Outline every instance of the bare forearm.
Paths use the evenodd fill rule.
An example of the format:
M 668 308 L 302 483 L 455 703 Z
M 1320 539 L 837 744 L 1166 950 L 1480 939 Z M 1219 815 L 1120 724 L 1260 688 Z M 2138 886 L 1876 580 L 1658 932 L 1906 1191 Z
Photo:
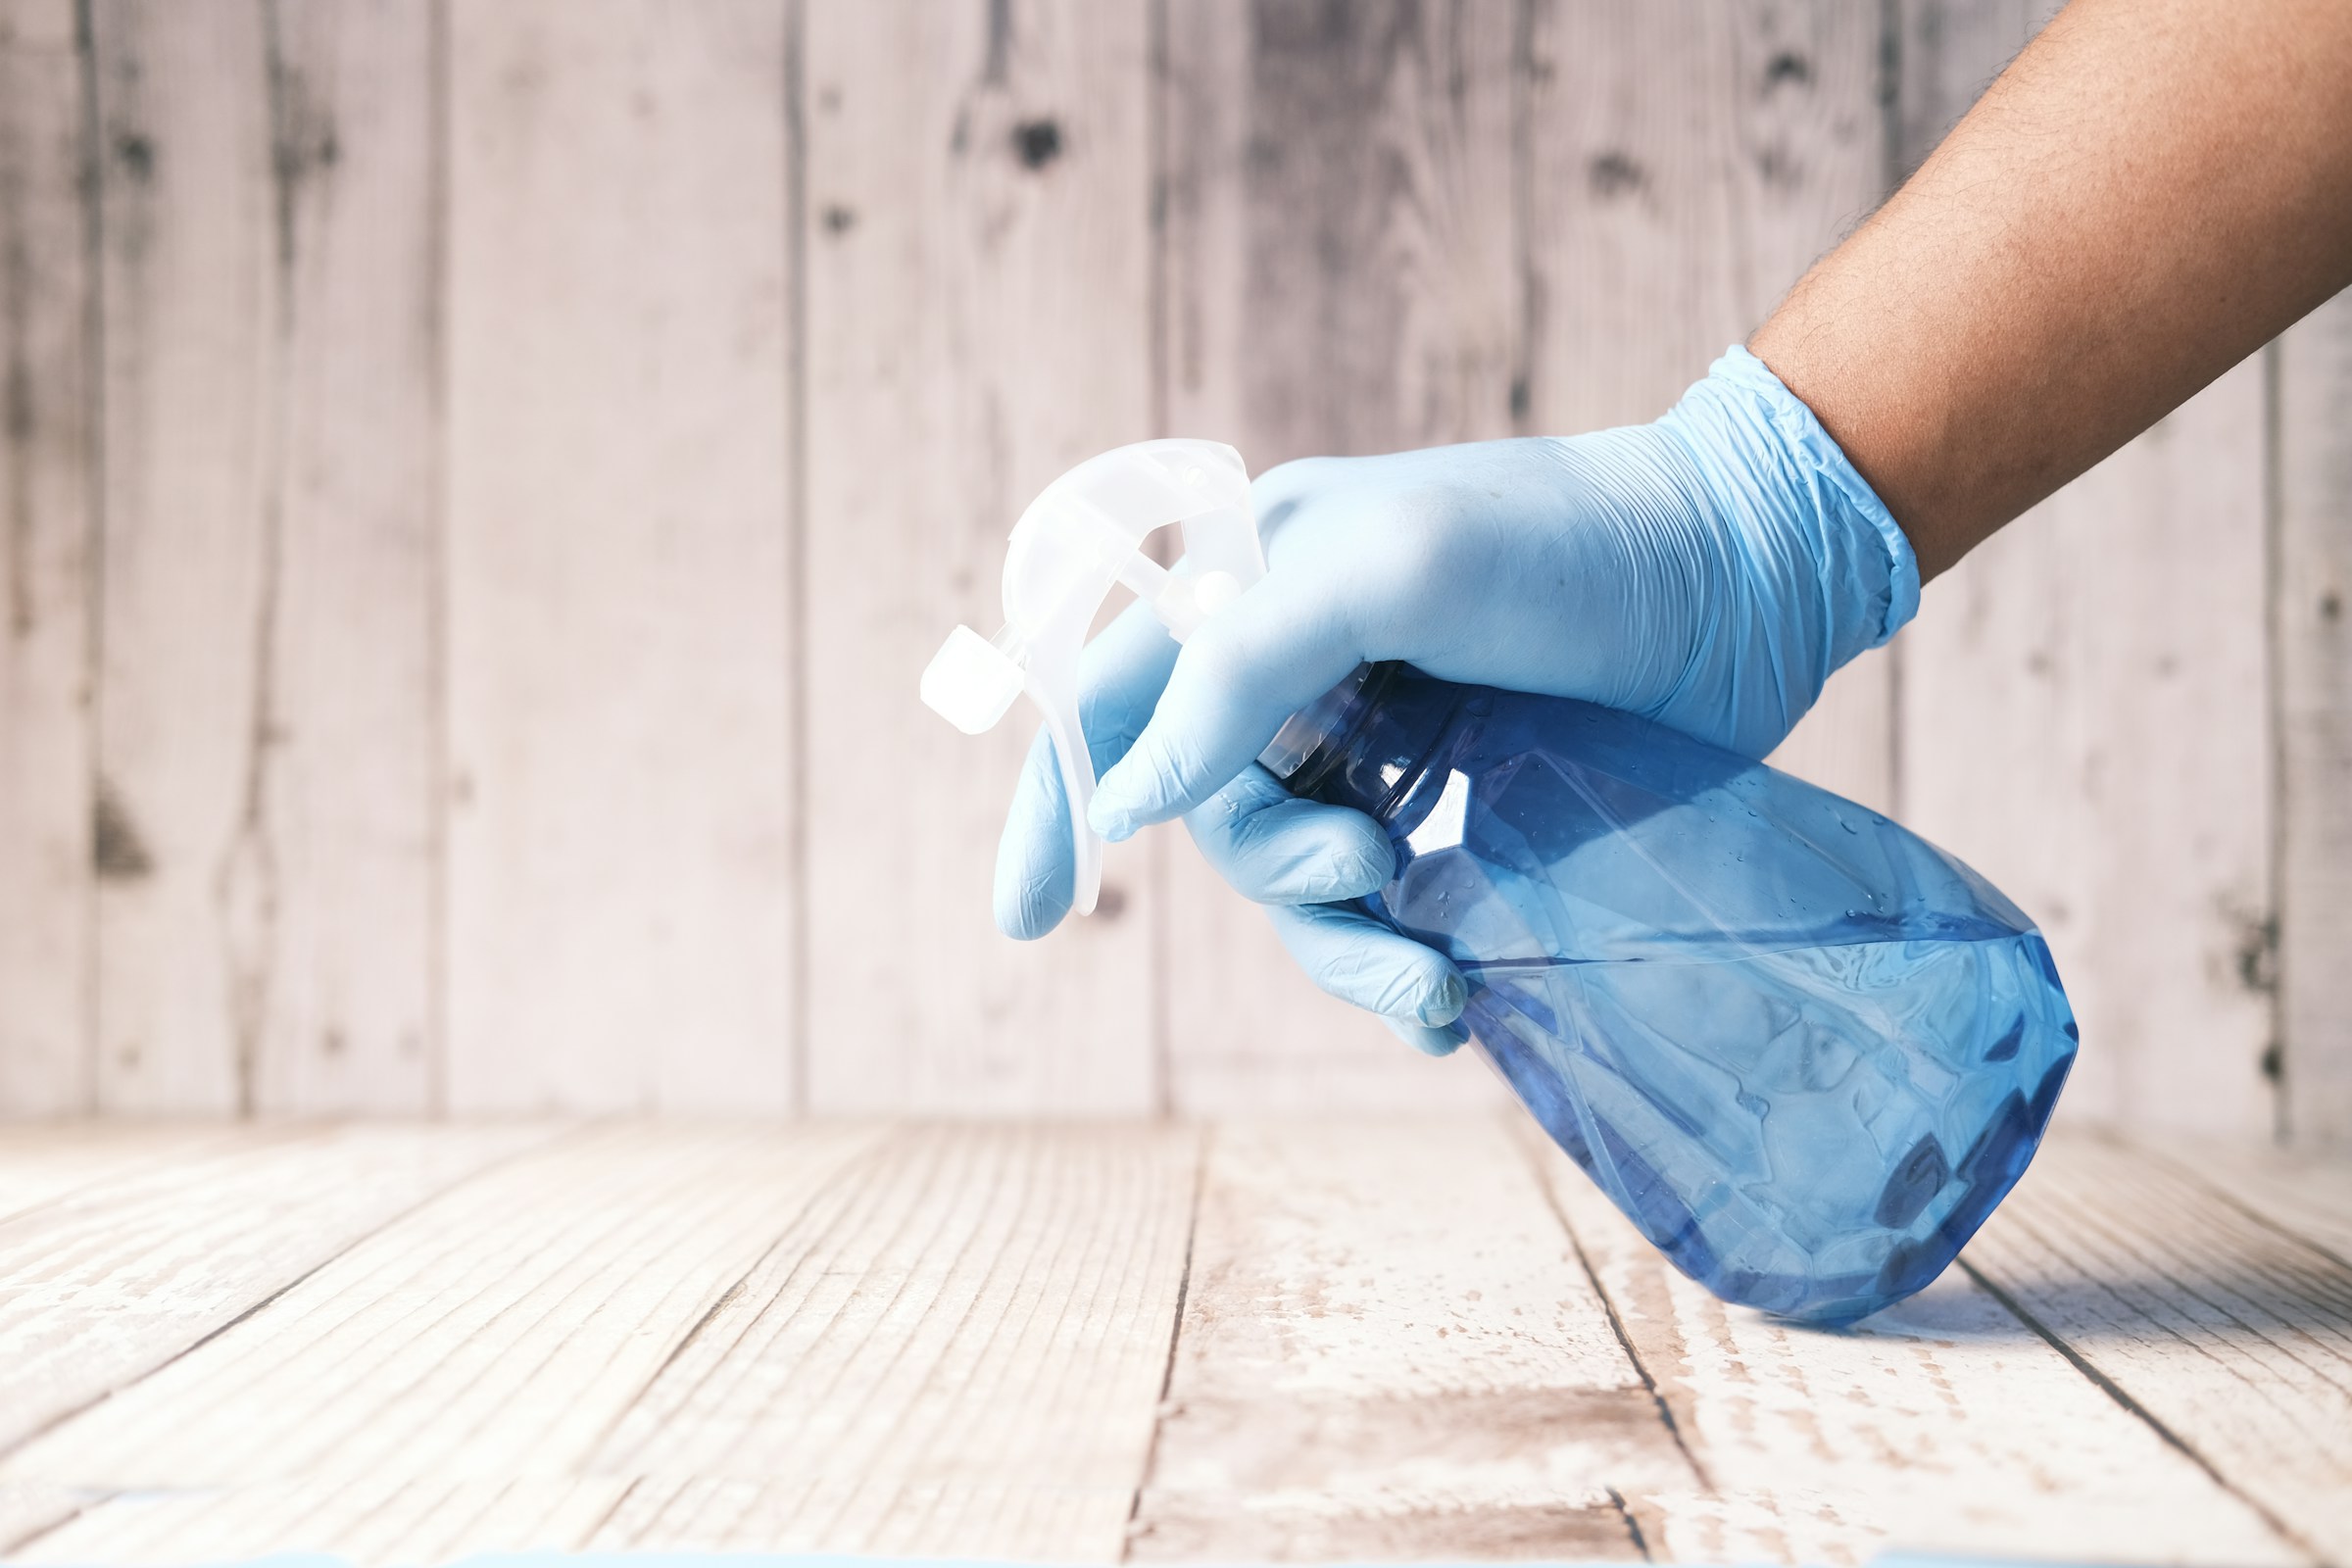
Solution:
M 1999 526 L 2107 455 L 2352 279 L 2352 7 L 2341 0 L 2076 0 L 2016 62 L 1905 187 L 1853 237 L 1814 268 L 1749 345 L 1817 414 L 1908 533 L 1926 576 L 1944 569 Z

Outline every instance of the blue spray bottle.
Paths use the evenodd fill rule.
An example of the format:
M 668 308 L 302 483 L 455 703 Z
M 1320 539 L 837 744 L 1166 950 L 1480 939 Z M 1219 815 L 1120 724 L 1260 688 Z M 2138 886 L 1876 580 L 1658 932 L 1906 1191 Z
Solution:
M 2029 918 L 1974 871 L 1884 816 L 1754 761 L 1641 718 L 1580 702 L 1457 685 L 1385 662 L 1363 666 L 1288 722 L 1260 760 L 1295 793 L 1370 813 L 1393 839 L 1397 873 L 1367 905 L 1393 928 L 1447 953 L 1469 982 L 1471 1039 L 1554 1140 L 1677 1266 L 1724 1298 L 1811 1322 L 1845 1323 L 1917 1292 L 1941 1272 L 2017 1180 L 2040 1139 L 2075 1054 L 2079 1034 L 2046 945 Z M 1072 809 L 1078 912 L 1093 909 L 1102 851 L 1085 822 L 1095 778 L 1078 723 L 1078 649 L 1114 582 L 1133 589 L 1180 641 L 1263 573 L 1245 466 L 1230 446 L 1158 440 L 1104 453 L 1054 481 L 1012 532 L 1003 586 L 1007 625 L 992 640 L 959 626 L 923 675 L 923 700 L 969 734 L 989 729 L 1025 691 L 1044 711 Z M 1173 571 L 1141 553 L 1146 536 L 1179 523 L 1187 552 Z

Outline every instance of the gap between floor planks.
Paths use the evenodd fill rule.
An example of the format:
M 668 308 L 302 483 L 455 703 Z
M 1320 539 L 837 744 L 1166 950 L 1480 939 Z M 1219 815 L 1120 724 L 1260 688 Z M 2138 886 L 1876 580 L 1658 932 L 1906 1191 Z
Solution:
M 1956 1277 L 1852 1337 L 1812 1336 L 1721 1308 L 1673 1274 L 1541 1140 L 1483 1122 L 1220 1129 L 1151 1127 L 731 1130 L 585 1128 L 455 1174 L 370 1230 L 340 1209 L 300 1210 L 246 1283 L 261 1303 L 180 1346 L 0 1456 L 0 1544 L 45 1559 L 221 1556 L 309 1544 L 378 1561 L 540 1544 L 951 1551 L 1063 1558 L 1582 1553 L 1856 1558 L 1924 1519 L 1941 1544 L 2128 1557 L 2118 1539 L 2195 1560 L 2300 1561 L 2345 1554 L 2324 1485 L 2335 1451 L 2299 1465 L 2215 1383 L 2149 1366 L 2147 1346 L 2106 1340 L 2032 1239 L 2066 1216 L 2074 1180 L 2111 1189 L 2118 1160 L 2164 1177 L 2174 1205 L 2267 1213 L 2259 1191 L 2089 1141 L 2044 1160 L 2067 1188 L 2030 1182 Z M 2341 1259 L 2266 1218 L 2237 1261 L 2282 1286 L 2232 1309 L 2270 1334 L 2245 1354 L 2318 1358 L 2322 1390 L 2340 1366 L 2346 1306 Z M 399 1338 L 378 1293 L 455 1298 L 568 1203 L 575 1226 L 635 1201 L 638 1235 L 683 1258 L 647 1297 L 640 1251 L 525 1256 L 432 1342 Z M 0 1238 L 117 1207 L 153 1215 L 158 1152 L 16 1207 Z M 1023 1478 L 1099 1455 L 1054 1451 L 1046 1429 L 1077 1413 L 1123 1438 L 1082 1487 L 1052 1489 Z M 471 1400 L 494 1406 L 440 1467 L 397 1450 Z M 728 1211 L 748 1160 L 792 1197 L 766 1226 Z M 1091 1343 L 1097 1358 L 1049 1388 L 1004 1383 L 1021 1361 L 1069 1367 Z M 1074 1350 L 1053 1309 L 1091 1311 L 1105 1281 L 1114 1299 Z M 516 1386 L 498 1386 L 514 1350 L 559 1330 Z M 587 1333 L 633 1288 L 638 1333 Z M 625 1157 L 667 1139 L 668 1186 Z M 2053 1422 L 2085 1439 L 2079 1455 L 2036 1452 Z M 260 1432 L 219 1391 L 272 1397 Z M 287 1473 L 240 1473 L 239 1437 Z M 331 1416 L 396 1371 L 394 1397 Z M 1966 1421 L 1976 1409 L 2006 1404 L 2035 1421 Z M 1139 1270 L 1131 1209 L 1153 1218 Z M 419 1148 L 463 1134 L 409 1131 Z

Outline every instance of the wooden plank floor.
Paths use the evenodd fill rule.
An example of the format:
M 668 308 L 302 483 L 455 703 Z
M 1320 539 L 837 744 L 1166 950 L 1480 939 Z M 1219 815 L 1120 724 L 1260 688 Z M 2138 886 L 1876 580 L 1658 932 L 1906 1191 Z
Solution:
M 1666 1267 L 1569 1163 L 1518 1119 L 1407 1122 L 699 1126 L 664 1123 L 0 1129 L 0 1555 L 28 1562 L 196 1562 L 304 1548 L 397 1564 L 529 1547 L 815 1551 L 1070 1562 L 1493 1559 L 1858 1562 L 1890 1547 L 2061 1560 L 2250 1564 L 2352 1563 L 2352 1160 L 2076 1136 L 2055 1142 L 1957 1268 L 1918 1298 L 1842 1334 L 1799 1329 L 1722 1305 Z

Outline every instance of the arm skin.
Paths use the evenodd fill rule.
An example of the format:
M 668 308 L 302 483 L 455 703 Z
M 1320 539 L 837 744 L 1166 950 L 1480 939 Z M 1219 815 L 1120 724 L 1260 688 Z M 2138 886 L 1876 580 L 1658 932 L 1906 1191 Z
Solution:
M 1907 532 L 1925 578 L 1945 569 L 2003 524 L 2121 446 L 2352 280 L 2352 0 L 2075 0 L 2015 61 L 1907 184 L 1854 235 L 1813 268 L 1748 345 L 1819 417 Z

